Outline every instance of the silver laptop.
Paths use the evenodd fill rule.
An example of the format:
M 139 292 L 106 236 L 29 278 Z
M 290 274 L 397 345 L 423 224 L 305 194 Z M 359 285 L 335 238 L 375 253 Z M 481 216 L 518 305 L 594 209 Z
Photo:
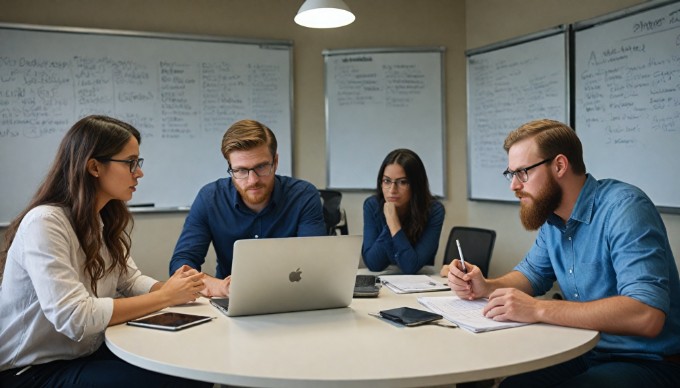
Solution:
M 238 316 L 347 307 L 352 301 L 355 279 L 361 254 L 362 236 L 343 236 L 300 237 L 238 240 L 234 245 L 231 284 L 227 309 L 222 303 L 221 310 L 230 317 Z M 212 303 L 218 307 L 218 303 Z

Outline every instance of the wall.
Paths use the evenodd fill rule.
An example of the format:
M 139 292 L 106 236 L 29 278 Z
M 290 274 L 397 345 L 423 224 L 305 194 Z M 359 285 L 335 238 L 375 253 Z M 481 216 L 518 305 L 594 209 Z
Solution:
M 176 33 L 203 34 L 236 37 L 287 39 L 294 41 L 294 162 L 293 171 L 296 176 L 309 181 L 321 188 L 326 184 L 325 154 L 325 128 L 322 49 L 397 46 L 446 46 L 447 106 L 448 125 L 460 134 L 465 133 L 465 73 L 464 48 L 465 43 L 464 0 L 420 0 L 417 7 L 411 0 L 346 0 L 358 18 L 351 26 L 330 30 L 314 30 L 295 25 L 293 18 L 303 0 L 118 0 L 114 2 L 99 0 L 0 0 L 0 22 Z M 133 236 L 133 256 L 142 270 L 161 279 L 167 277 L 167 264 L 182 226 L 185 214 L 136 214 Z M 343 202 L 348 214 L 350 234 L 362 234 L 362 203 L 368 193 L 345 194 Z M 450 164 L 458 166 L 448 182 L 463 182 L 465 139 L 459 136 L 449 136 L 447 148 Z M 447 226 L 465 223 L 465 205 L 448 211 Z M 457 190 L 450 195 L 448 203 L 465 204 L 465 188 L 457 184 Z M 214 261 L 203 268 L 208 274 L 214 271 Z M 371 166 L 377 172 L 379 166 Z M 232 123 L 225 123 L 225 129 Z
M 467 201 L 465 63 L 464 51 L 557 25 L 585 19 L 636 4 L 641 0 L 571 0 L 418 0 L 345 0 L 358 18 L 351 26 L 332 30 L 314 30 L 296 26 L 292 19 L 303 0 L 118 0 L 114 2 L 99 0 L 0 0 L 0 22 L 5 22 L 176 33 L 203 34 L 241 37 L 289 39 L 294 41 L 295 94 L 294 129 L 294 174 L 320 187 L 325 187 L 325 130 L 322 49 L 395 46 L 446 46 L 445 58 L 447 115 L 447 197 L 444 201 L 447 213 L 437 259 L 441 262 L 448 232 L 453 225 L 467 225 L 492 228 L 499 232 L 491 268 L 491 275 L 499 275 L 512 268 L 522 257 L 533 241 L 534 233 L 526 232 L 518 221 L 518 205 Z M 167 263 L 181 229 L 185 214 L 139 214 L 135 216 L 133 255 L 143 271 L 162 279 L 167 276 Z M 350 234 L 361 234 L 363 225 L 362 204 L 368 193 L 344 193 L 343 203 L 348 215 Z M 680 258 L 680 215 L 664 215 L 673 250 Z M 214 259 L 203 269 L 210 274 L 214 270 Z

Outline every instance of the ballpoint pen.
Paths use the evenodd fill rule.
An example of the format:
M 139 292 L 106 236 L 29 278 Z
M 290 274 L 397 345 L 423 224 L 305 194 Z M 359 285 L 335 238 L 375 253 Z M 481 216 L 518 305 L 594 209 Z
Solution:
M 463 256 L 462 250 L 458 239 L 456 239 L 456 242 L 460 258 L 462 266 L 462 269 L 464 273 L 467 273 L 467 269 L 465 264 L 465 260 Z

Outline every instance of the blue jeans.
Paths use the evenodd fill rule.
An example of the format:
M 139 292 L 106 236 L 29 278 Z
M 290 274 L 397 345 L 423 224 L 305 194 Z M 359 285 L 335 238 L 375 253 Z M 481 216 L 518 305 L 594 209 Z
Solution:
M 110 352 L 111 351 L 104 344 L 92 355 L 71 360 L 60 360 L 33 366 L 17 376 L 16 373 L 23 368 L 0 372 L 0 387 L 110 387 L 123 387 L 127 388 L 140 387 L 210 387 L 214 384 L 189 380 L 154 372 L 137 367 L 122 360 Z
M 619 388 L 636 387 L 680 387 L 680 364 L 667 361 L 612 357 L 595 351 L 591 351 L 578 358 L 548 368 L 509 377 L 503 380 L 500 385 L 501 388 L 520 387 L 524 388 L 539 387 L 558 387 L 562 388 L 579 387 L 615 387 Z

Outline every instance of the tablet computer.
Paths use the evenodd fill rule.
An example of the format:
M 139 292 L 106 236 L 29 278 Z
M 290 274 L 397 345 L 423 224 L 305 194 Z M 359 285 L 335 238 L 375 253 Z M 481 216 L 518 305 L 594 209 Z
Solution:
M 144 327 L 172 331 L 176 331 L 207 322 L 215 318 L 214 317 L 188 314 L 173 312 L 164 312 L 159 314 L 138 319 L 127 322 L 128 325 Z

